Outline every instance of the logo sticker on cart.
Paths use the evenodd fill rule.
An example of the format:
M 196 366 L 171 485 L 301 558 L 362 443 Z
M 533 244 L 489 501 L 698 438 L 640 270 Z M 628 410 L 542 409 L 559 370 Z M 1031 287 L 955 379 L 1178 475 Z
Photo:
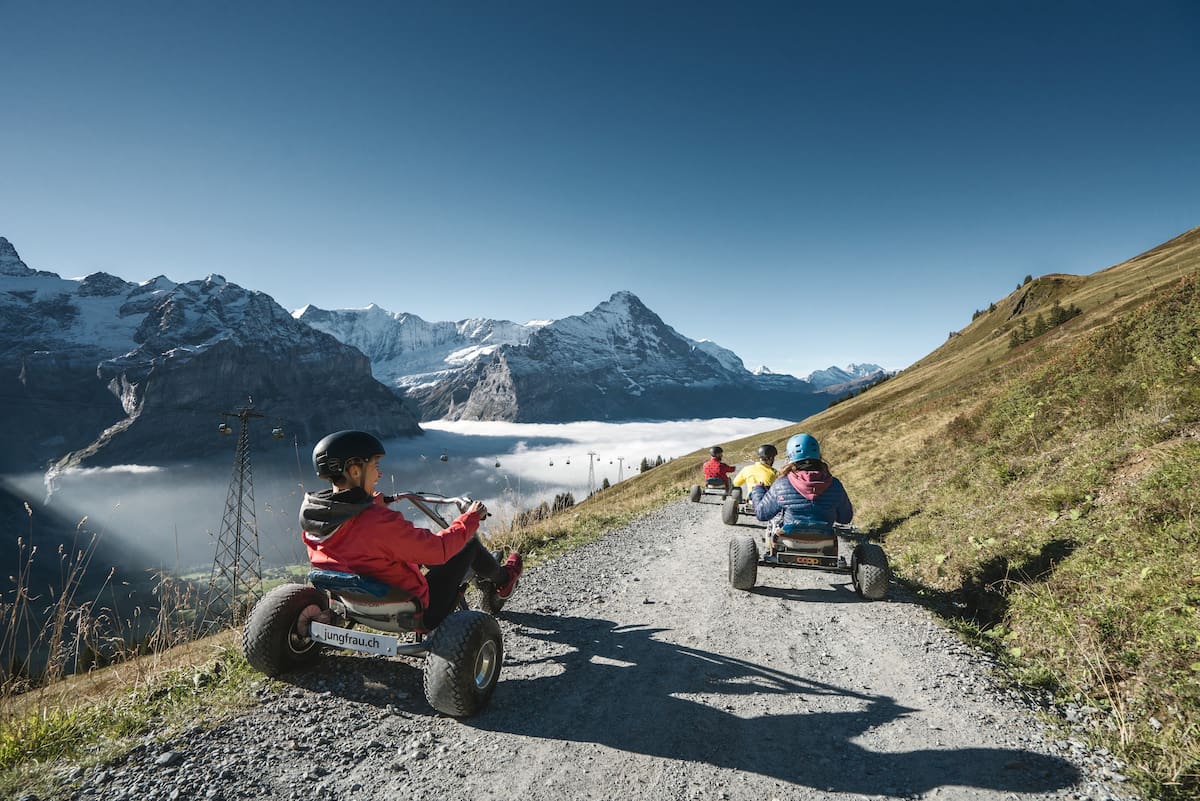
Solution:
M 393 636 L 352 630 L 312 621 L 310 625 L 310 638 L 316 642 L 345 649 L 388 656 L 396 656 L 397 650 L 398 638 Z

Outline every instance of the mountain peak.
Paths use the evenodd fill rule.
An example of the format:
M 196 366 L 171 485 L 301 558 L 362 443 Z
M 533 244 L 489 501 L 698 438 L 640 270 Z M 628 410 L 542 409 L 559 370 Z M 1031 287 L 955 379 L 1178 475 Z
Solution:
M 638 297 L 628 290 L 622 290 L 614 293 L 606 303 L 618 306 L 633 308 L 646 308 L 644 303 Z
M 870 363 L 851 363 L 846 368 L 849 373 L 862 377 L 874 373 L 883 371 L 882 367 L 876 364 Z
M 80 281 L 78 291 L 81 296 L 111 297 L 128 293 L 134 285 L 106 272 L 95 272 L 87 276 Z
M 27 267 L 20 258 L 14 246 L 4 237 L 0 236 L 0 274 L 15 276 L 31 275 L 34 271 Z
M 662 336 L 679 337 L 676 333 L 629 291 L 619 291 L 590 310 L 581 314 L 557 320 L 538 330 L 533 336 L 534 340 L 543 337 L 580 343 L 592 343 L 583 346 L 591 348 L 599 341 L 607 342 L 615 338 L 629 347 L 636 348 L 632 343 L 649 339 L 656 340 Z M 597 340 L 596 332 L 601 330 L 610 332 Z M 602 348 L 609 347 L 601 343 Z

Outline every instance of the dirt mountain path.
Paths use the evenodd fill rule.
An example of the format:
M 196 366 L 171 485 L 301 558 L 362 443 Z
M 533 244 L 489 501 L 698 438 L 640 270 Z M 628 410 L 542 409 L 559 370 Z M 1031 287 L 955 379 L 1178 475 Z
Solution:
M 723 799 L 729 800 L 907 798 L 970 799 L 1119 798 L 1119 769 L 1073 740 L 1052 741 L 1022 700 L 993 682 L 990 661 L 945 632 L 895 585 L 888 601 L 871 603 L 855 596 L 847 575 L 761 567 L 754 592 L 734 591 L 727 582 L 727 544 L 733 529 L 722 524 L 715 497 L 702 504 L 677 503 L 574 553 L 530 571 L 502 616 L 507 656 L 492 704 L 477 717 L 462 722 L 436 715 L 425 703 L 416 663 L 336 653 L 280 683 L 263 683 L 260 706 L 234 721 L 166 743 L 151 741 L 122 763 L 82 776 L 78 798 L 365 799 Z

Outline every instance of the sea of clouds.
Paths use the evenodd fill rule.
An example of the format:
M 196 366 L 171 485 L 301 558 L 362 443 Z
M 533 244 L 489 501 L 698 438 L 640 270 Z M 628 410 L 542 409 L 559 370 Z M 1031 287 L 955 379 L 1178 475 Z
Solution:
M 531 508 L 564 492 L 581 501 L 588 495 L 590 462 L 592 486 L 598 489 L 606 478 L 611 485 L 636 475 L 640 462 L 672 459 L 712 445 L 789 425 L 791 421 L 769 418 L 722 418 L 661 422 L 534 424 L 435 421 L 423 424 L 424 436 L 385 442 L 381 491 L 388 493 L 420 491 L 476 498 L 487 503 L 500 521 L 511 520 L 518 510 Z M 49 494 L 42 474 L 0 476 L 5 488 L 29 502 L 34 511 L 32 530 L 36 531 L 36 516 L 51 511 L 72 521 L 87 518 L 86 526 L 143 554 L 169 571 L 188 572 L 211 566 L 218 536 L 229 524 L 233 453 L 229 461 L 167 468 L 128 465 L 105 469 L 86 469 L 58 475 Z M 325 488 L 311 467 L 311 443 L 296 442 L 252 455 L 252 490 L 260 553 L 266 565 L 304 563 L 305 553 L 298 536 L 297 513 L 304 492 Z

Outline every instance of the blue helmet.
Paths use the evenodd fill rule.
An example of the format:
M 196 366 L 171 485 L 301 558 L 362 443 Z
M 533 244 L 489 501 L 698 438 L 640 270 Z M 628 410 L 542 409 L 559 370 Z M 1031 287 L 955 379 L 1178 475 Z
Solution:
M 792 436 L 786 444 L 786 455 L 789 462 L 798 462 L 808 460 L 821 460 L 820 446 L 816 438 L 807 433 L 803 433 Z

